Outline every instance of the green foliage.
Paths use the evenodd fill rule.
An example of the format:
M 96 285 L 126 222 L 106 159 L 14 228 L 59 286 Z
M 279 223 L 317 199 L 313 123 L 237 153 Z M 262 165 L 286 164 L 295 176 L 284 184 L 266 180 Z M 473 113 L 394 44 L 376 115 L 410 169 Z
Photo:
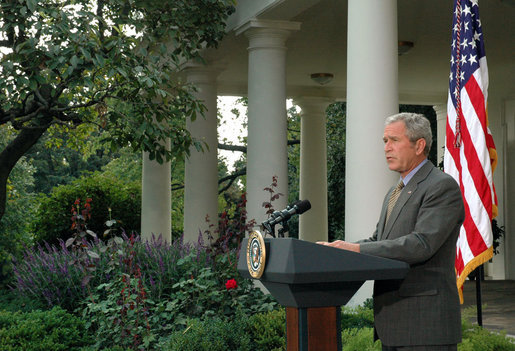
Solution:
M 92 337 L 87 333 L 83 321 L 79 318 L 70 314 L 58 307 L 54 307 L 51 311 L 35 311 L 27 313 L 0 311 L 0 344 L 2 350 L 11 351 L 24 351 L 29 350 L 33 351 L 62 350 L 78 350 L 93 343 Z
M 65 185 L 80 177 L 99 170 L 115 155 L 106 151 L 100 146 L 95 146 L 95 150 L 85 151 L 86 147 L 81 146 L 78 150 L 67 145 L 73 139 L 71 134 L 65 135 L 45 135 L 26 153 L 26 157 L 30 160 L 35 169 L 34 178 L 34 192 L 47 194 L 51 192 L 52 188 L 59 185 Z M 91 137 L 84 137 L 82 142 L 90 144 L 94 144 Z M 50 145 L 52 141 L 55 144 L 58 138 L 62 145 Z M 127 167 L 127 171 L 131 169 Z
M 0 32 L 5 39 L 2 44 L 8 51 L 0 62 L 0 102 L 2 115 L 9 115 L 13 126 L 20 130 L 28 126 L 50 128 L 55 118 L 63 122 L 59 127 L 64 131 L 81 124 L 95 121 L 98 126 L 112 130 L 108 140 L 114 145 L 130 145 L 137 150 L 144 149 L 149 152 L 152 159 L 170 159 L 190 146 L 192 141 L 181 121 L 186 116 L 193 119 L 204 109 L 191 95 L 191 88 L 172 81 L 171 76 L 184 60 L 201 60 L 200 49 L 216 46 L 225 33 L 225 20 L 234 10 L 232 0 L 175 1 L 171 4 L 145 0 L 130 2 L 118 0 L 101 2 L 81 0 L 65 5 L 58 2 L 25 0 L 1 3 L 3 23 Z M 168 136 L 172 139 L 172 147 L 167 150 L 162 144 Z M 158 122 L 168 121 L 160 125 L 152 123 L 154 119 Z
M 128 232 L 135 230 L 139 231 L 140 222 L 141 194 L 141 184 L 136 182 L 125 183 L 112 176 L 96 173 L 90 176 L 78 179 L 67 185 L 63 185 L 53 189 L 52 193 L 48 195 L 41 194 L 37 200 L 40 204 L 34 219 L 33 226 L 35 241 L 40 243 L 44 241 L 56 244 L 58 239 L 66 240 L 72 233 L 71 227 L 72 223 L 70 210 L 77 199 L 92 198 L 91 209 L 91 219 L 87 222 L 88 229 L 96 233 L 101 237 L 106 228 L 105 223 L 109 220 L 115 219 L 121 222 L 121 226 Z
M 284 350 L 286 347 L 286 315 L 285 311 L 282 307 L 281 309 L 263 313 L 255 314 L 248 319 L 247 333 L 250 337 L 254 346 L 253 349 L 260 350 Z
M 29 231 L 30 219 L 33 215 L 35 207 L 32 202 L 34 195 L 33 191 L 34 183 L 34 176 L 35 168 L 24 156 L 13 169 L 7 181 L 7 198 L 5 215 L 0 220 L 0 288 L 10 279 L 12 273 L 11 264 L 12 258 L 19 257 L 24 245 L 28 245 L 30 241 Z M 4 126 L 0 126 L 0 147 L 4 147 L 12 137 L 12 131 Z
M 284 309 L 279 309 L 274 311 L 256 314 L 249 317 L 243 314 L 239 313 L 232 320 L 224 320 L 216 317 L 202 321 L 196 319 L 188 320 L 186 329 L 179 331 L 173 333 L 170 338 L 169 351 L 179 350 L 183 351 L 224 350 L 268 350 L 272 351 L 277 350 L 284 350 L 286 346 L 285 334 L 285 313 Z
M 36 310 L 42 310 L 47 309 L 48 305 L 37 299 L 20 294 L 15 290 L 8 288 L 2 288 L 0 291 L 0 310 L 12 312 L 30 312 Z
M 515 341 L 510 337 L 506 336 L 506 332 L 500 332 L 499 334 L 489 331 L 478 326 L 474 326 L 474 327 L 463 331 L 463 338 L 462 343 L 458 345 L 458 351 L 511 351 L 515 350 Z
M 247 321 L 243 318 L 232 321 L 225 321 L 221 319 L 215 318 L 202 322 L 196 319 L 187 321 L 187 328 L 182 331 L 178 331 L 172 334 L 168 350 L 173 351 L 224 351 L 228 350 L 241 351 L 254 350 L 251 347 L 250 338 L 246 332 Z
M 0 217 L 4 215 L 5 201 L 5 180 L 16 163 L 47 131 L 50 135 L 50 145 L 62 146 L 61 134 L 69 137 L 68 143 L 76 148 L 87 147 L 86 138 L 96 133 L 113 149 L 129 147 L 136 152 L 146 151 L 151 159 L 160 162 L 182 157 L 189 152 L 190 147 L 202 148 L 201 141 L 193 140 L 186 127 L 186 119 L 193 120 L 204 114 L 205 108 L 194 96 L 195 87 L 175 78 L 185 62 L 202 62 L 201 50 L 215 46 L 225 33 L 225 21 L 234 10 L 234 0 L 208 0 L 161 2 L 150 0 L 129 1 L 123 0 L 98 1 L 92 0 L 76 0 L 72 2 L 22 0 L 2 2 L 0 6 L 2 21 L 0 28 L 0 45 L 3 53 L 0 58 L 0 125 L 8 125 L 18 132 L 8 146 L 0 148 L 0 180 Z
M 104 284 L 99 285 L 96 292 L 83 311 L 83 318 L 88 321 L 88 326 L 96 331 L 97 344 L 105 346 L 124 344 L 125 326 L 130 325 L 137 325 L 131 329 L 133 336 L 136 332 L 142 339 L 143 344 L 153 348 L 166 342 L 171 332 L 187 328 L 190 318 L 197 318 L 203 321 L 218 319 L 228 322 L 240 313 L 250 314 L 273 309 L 277 304 L 271 301 L 270 297 L 266 296 L 249 282 L 242 280 L 238 280 L 238 287 L 229 289 L 225 286 L 229 277 L 235 277 L 234 269 L 228 269 L 227 256 L 218 256 L 214 266 L 204 267 L 203 261 L 198 252 L 193 252 L 176 262 L 180 276 L 175 283 L 171 282 L 167 284 L 171 288 L 172 292 L 162 292 L 159 298 L 148 284 L 141 285 L 137 280 L 127 280 L 128 284 L 116 279 Z M 151 297 L 138 304 L 136 287 L 145 291 L 145 295 Z M 129 289 L 128 283 L 135 291 L 132 295 L 126 297 L 124 304 L 119 303 L 123 296 L 123 291 Z M 134 309 L 122 314 L 123 305 L 130 304 L 132 298 L 136 299 L 133 303 Z M 138 314 L 138 309 L 143 310 L 144 314 Z M 142 317 L 149 315 L 146 319 Z
M 381 348 L 381 343 L 379 340 L 374 343 L 373 328 L 366 327 L 368 328 L 356 328 L 344 329 L 342 332 L 342 351 L 380 351 L 382 347 Z
M 371 308 L 360 306 L 354 308 L 342 307 L 341 320 L 341 327 L 343 331 L 343 329 L 362 328 L 369 328 L 374 326 L 374 320 L 373 311 Z
M 328 183 L 328 220 L 329 240 L 345 239 L 345 158 L 346 128 L 346 104 L 343 102 L 338 102 L 330 105 L 326 111 L 327 117 L 327 125 L 326 129 L 327 135 L 327 157 L 328 163 L 327 167 Z
M 471 321 L 477 312 L 476 307 L 473 306 L 466 308 L 462 315 L 462 342 L 458 346 L 458 351 L 515 351 L 515 341 L 512 337 L 508 337 L 504 331 L 498 333 L 492 332 L 477 325 L 471 323 Z

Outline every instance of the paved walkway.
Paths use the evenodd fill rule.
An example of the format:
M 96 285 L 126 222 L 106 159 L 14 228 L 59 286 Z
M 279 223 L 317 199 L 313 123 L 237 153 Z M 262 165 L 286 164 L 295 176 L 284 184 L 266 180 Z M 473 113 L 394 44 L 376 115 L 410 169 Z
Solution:
M 483 321 L 483 327 L 489 330 L 496 331 L 505 331 L 510 335 L 515 337 L 515 280 L 486 280 L 481 282 L 482 298 L 483 313 L 482 317 Z M 469 306 L 476 306 L 476 282 L 467 280 L 464 285 L 464 303 L 462 306 L 463 309 Z M 477 314 L 475 314 L 472 322 L 477 322 Z

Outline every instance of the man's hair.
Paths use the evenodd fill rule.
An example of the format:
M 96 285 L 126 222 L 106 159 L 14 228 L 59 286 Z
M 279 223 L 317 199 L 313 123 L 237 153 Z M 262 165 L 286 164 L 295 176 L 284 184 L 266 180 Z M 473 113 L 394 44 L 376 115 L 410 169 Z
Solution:
M 406 129 L 406 135 L 410 141 L 410 142 L 415 143 L 418 139 L 422 138 L 426 140 L 426 145 L 424 149 L 424 153 L 427 157 L 431 148 L 432 142 L 432 133 L 430 123 L 428 119 L 424 115 L 420 114 L 410 113 L 398 113 L 400 114 L 393 115 L 386 118 L 385 122 L 385 126 L 400 121 L 404 122 Z

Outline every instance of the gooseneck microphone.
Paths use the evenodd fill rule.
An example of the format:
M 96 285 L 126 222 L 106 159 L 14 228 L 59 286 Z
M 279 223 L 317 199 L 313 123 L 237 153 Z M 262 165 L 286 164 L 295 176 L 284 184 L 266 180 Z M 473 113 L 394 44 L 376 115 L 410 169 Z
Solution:
M 307 199 L 298 201 L 291 205 L 287 206 L 284 210 L 280 211 L 276 211 L 272 213 L 271 217 L 265 221 L 261 223 L 262 228 L 263 228 L 275 238 L 274 228 L 275 224 L 284 223 L 294 215 L 299 215 L 305 212 L 311 208 L 311 203 Z

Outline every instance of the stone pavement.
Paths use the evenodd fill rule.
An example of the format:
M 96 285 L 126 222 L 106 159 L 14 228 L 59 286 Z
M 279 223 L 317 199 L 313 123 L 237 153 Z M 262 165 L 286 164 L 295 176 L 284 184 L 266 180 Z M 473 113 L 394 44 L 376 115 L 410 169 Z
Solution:
M 515 338 L 515 280 L 485 280 L 481 281 L 482 299 L 483 312 L 482 317 L 483 323 L 483 327 L 492 331 L 504 331 Z M 464 303 L 461 310 L 469 306 L 476 306 L 476 282 L 467 280 L 464 285 Z M 473 322 L 477 322 L 477 314 L 474 314 Z

